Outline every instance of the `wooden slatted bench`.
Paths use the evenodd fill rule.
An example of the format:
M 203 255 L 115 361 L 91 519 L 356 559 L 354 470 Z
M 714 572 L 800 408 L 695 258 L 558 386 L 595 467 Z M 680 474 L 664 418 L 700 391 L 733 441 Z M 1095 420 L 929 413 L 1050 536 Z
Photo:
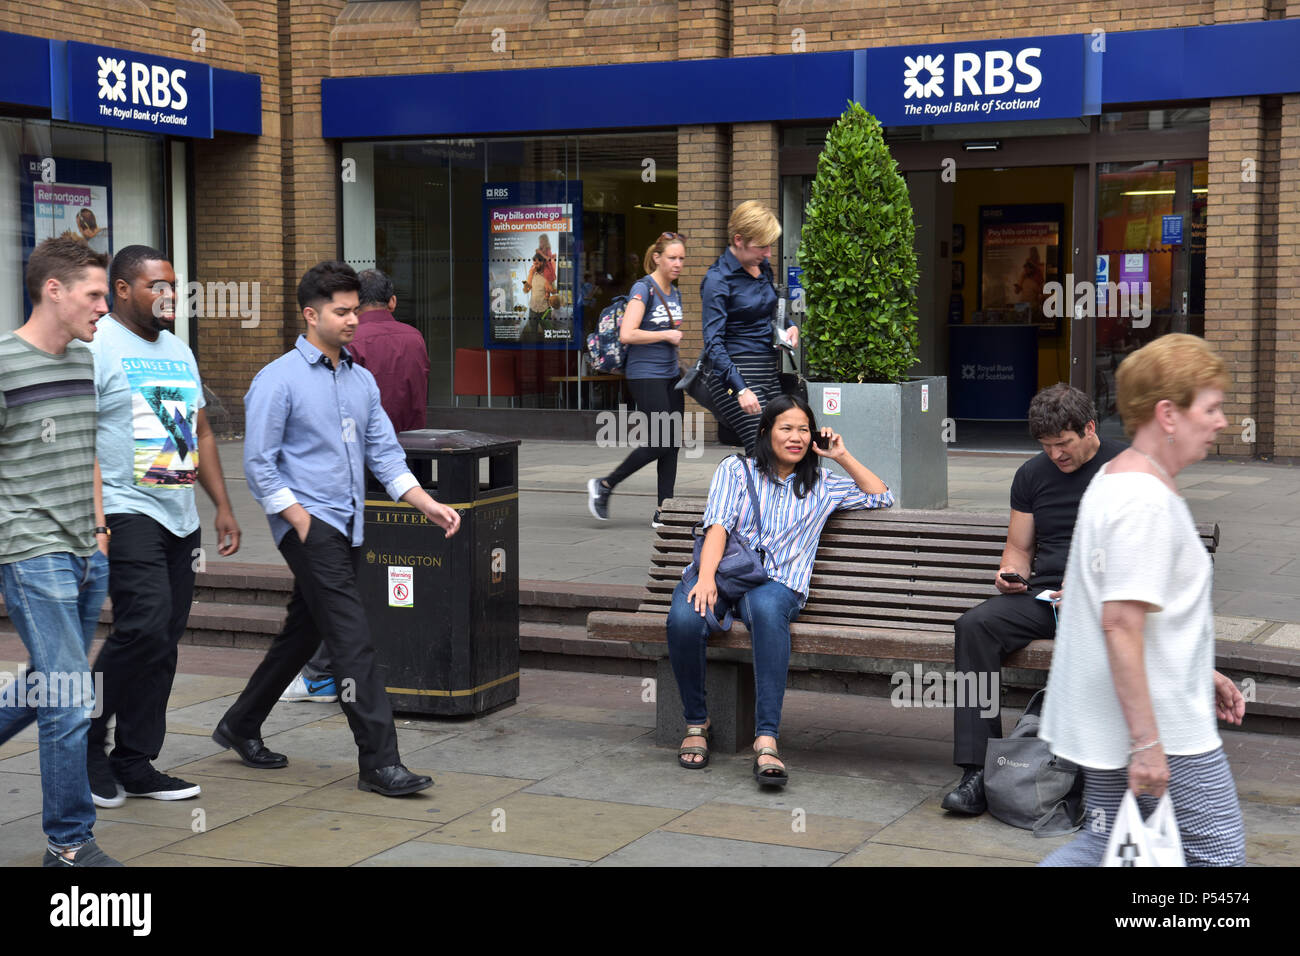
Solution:
M 968 609 L 997 593 L 991 581 L 1006 543 L 1007 514 L 891 509 L 836 513 L 821 535 L 807 605 L 791 629 L 791 670 L 876 675 L 876 688 L 888 693 L 888 676 L 918 664 L 953 665 L 953 623 Z M 586 619 L 589 638 L 628 641 L 638 652 L 658 659 L 656 741 L 665 746 L 677 746 L 682 734 L 681 702 L 668 660 L 665 623 L 673 591 L 692 555 L 691 528 L 703 518 L 704 498 L 677 498 L 666 501 L 661 510 L 663 524 L 653 544 L 646 599 L 635 612 L 594 611 Z M 712 634 L 708 647 L 707 693 L 716 749 L 733 753 L 753 741 L 754 690 L 750 637 L 738 618 L 730 631 Z M 1042 686 L 1051 661 L 1052 641 L 1037 640 L 1006 658 L 1002 686 Z M 1203 543 L 1213 555 L 1220 538 L 1217 523 L 1198 527 Z

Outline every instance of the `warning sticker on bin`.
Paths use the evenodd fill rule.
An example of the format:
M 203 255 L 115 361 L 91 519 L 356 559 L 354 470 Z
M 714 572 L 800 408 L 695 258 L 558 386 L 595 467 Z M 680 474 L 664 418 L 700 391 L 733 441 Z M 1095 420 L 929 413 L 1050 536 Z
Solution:
M 399 567 L 389 566 L 388 571 L 388 602 L 390 607 L 413 607 L 413 583 L 414 569 L 407 567 Z

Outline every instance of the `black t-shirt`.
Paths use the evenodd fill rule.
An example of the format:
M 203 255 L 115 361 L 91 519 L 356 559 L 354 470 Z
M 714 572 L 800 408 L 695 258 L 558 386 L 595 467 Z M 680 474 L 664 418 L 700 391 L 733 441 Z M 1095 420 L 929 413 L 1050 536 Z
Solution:
M 1127 448 L 1127 444 L 1111 439 L 1102 439 L 1098 450 L 1091 460 L 1072 473 L 1063 473 L 1044 452 L 1024 463 L 1015 474 L 1010 493 L 1010 507 L 1016 511 L 1031 514 L 1034 520 L 1035 542 L 1030 582 L 1031 588 L 1051 587 L 1057 590 L 1062 584 L 1079 504 L 1087 487 L 1102 465 Z

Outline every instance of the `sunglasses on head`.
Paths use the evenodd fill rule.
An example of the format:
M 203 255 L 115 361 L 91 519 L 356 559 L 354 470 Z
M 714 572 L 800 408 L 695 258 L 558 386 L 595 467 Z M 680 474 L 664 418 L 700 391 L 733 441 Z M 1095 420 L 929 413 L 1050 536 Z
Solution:
M 684 234 L 676 232 L 666 231 L 660 235 L 659 239 L 676 240 L 685 240 L 686 238 Z

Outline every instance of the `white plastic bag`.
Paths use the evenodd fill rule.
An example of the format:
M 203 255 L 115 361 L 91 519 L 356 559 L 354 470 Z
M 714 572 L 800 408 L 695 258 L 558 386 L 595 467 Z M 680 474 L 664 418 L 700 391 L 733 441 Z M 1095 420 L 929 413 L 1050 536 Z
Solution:
M 1133 793 L 1129 789 L 1123 797 L 1110 835 L 1102 865 L 1106 867 L 1185 867 L 1180 837 L 1171 799 L 1167 790 L 1152 815 L 1144 821 Z

